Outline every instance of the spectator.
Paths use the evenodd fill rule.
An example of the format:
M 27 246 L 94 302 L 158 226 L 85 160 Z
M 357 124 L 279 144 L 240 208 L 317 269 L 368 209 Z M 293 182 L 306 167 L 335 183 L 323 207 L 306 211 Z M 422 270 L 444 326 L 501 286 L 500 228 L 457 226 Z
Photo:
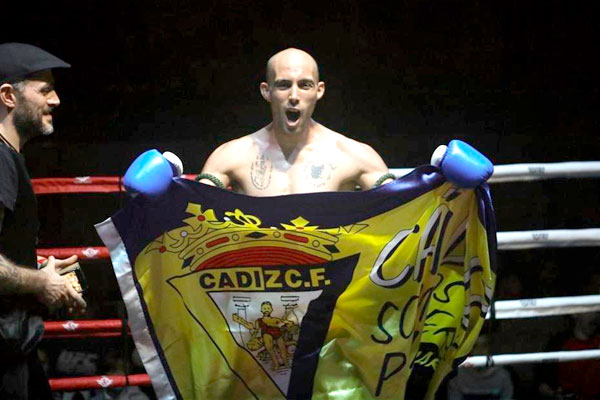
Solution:
M 496 299 L 518 299 L 523 298 L 523 286 L 520 277 L 515 273 L 513 272 L 503 276 L 499 279 L 497 288 Z
M 448 389 L 448 400 L 500 400 L 511 399 L 513 395 L 513 386 L 510 375 L 506 369 L 497 366 L 485 367 L 459 368 L 457 375 L 449 382 Z M 483 333 L 478 339 L 472 351 L 472 355 L 489 355 L 489 337 Z
M 562 363 L 547 364 L 539 366 L 537 370 L 538 376 L 538 391 L 541 398 L 548 399 L 600 400 L 600 360 L 594 360 L 584 360 Z M 600 348 L 600 336 L 598 329 L 600 322 L 600 313 L 583 313 L 572 315 L 572 328 L 565 333 L 556 336 L 549 342 L 546 351 L 570 351 Z

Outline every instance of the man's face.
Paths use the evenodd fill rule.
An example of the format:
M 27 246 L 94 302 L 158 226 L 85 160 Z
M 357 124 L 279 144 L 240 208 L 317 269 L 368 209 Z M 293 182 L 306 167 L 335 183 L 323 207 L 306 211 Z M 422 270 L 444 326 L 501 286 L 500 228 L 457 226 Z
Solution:
M 273 73 L 268 82 L 268 97 L 271 107 L 273 122 L 279 131 L 291 134 L 303 131 L 308 128 L 316 103 L 322 97 L 324 90 L 324 82 L 318 82 L 316 67 L 311 59 L 303 55 L 282 55 L 273 65 Z
M 16 106 L 13 111 L 14 115 L 13 122 L 16 129 L 21 138 L 25 141 L 40 135 L 48 135 L 52 134 L 54 130 L 51 112 L 61 103 L 53 86 L 54 82 L 50 71 L 44 71 L 34 75 L 26 80 L 20 90 L 15 88 L 15 93 L 17 100 Z
M 261 313 L 265 316 L 270 316 L 273 310 L 271 304 L 269 303 L 263 303 L 261 306 Z

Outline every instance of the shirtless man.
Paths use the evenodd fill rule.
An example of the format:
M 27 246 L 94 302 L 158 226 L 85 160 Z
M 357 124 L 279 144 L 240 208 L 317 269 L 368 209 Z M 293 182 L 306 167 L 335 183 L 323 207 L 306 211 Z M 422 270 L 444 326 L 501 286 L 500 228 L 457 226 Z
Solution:
M 311 118 L 316 104 L 324 95 L 325 83 L 319 80 L 319 71 L 315 60 L 307 53 L 301 50 L 290 48 L 276 54 L 269 59 L 266 70 L 266 81 L 259 84 L 262 97 L 271 105 L 272 122 L 256 132 L 228 142 L 220 146 L 210 155 L 197 179 L 202 183 L 223 188 L 231 187 L 234 191 L 253 196 L 272 196 L 302 193 L 336 191 L 366 190 L 389 182 L 394 178 L 381 158 L 370 146 L 346 137 L 325 127 Z M 446 179 L 461 188 L 474 188 L 489 178 L 493 171 L 493 165 L 486 157 L 464 142 L 454 140 L 447 146 L 439 146 L 433 154 L 431 163 L 439 166 Z M 129 193 L 142 193 L 149 196 L 159 195 L 168 189 L 172 175 L 181 175 L 183 168 L 181 161 L 174 154 L 167 152 L 162 155 L 155 150 L 149 150 L 138 157 L 129 167 L 124 177 L 124 186 Z
M 262 97 L 270 104 L 273 121 L 256 132 L 221 145 L 210 155 L 199 177 L 202 183 L 219 186 L 232 187 L 235 191 L 254 196 L 270 196 L 300 193 L 331 191 L 351 191 L 358 187 L 365 190 L 389 181 L 393 178 L 381 157 L 369 146 L 344 136 L 325 127 L 311 118 L 317 102 L 325 94 L 325 83 L 319 80 L 319 70 L 316 62 L 309 54 L 301 50 L 290 48 L 277 53 L 268 60 L 266 72 L 266 81 L 259 84 Z

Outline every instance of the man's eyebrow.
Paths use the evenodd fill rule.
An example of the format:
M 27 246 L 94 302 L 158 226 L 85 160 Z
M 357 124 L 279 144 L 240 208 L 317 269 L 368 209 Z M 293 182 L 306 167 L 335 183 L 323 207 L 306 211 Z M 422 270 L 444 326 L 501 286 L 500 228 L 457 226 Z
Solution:
M 51 83 L 47 83 L 43 85 L 40 89 L 40 90 L 45 92 L 49 92 L 53 90 L 54 90 L 54 84 L 53 82 Z

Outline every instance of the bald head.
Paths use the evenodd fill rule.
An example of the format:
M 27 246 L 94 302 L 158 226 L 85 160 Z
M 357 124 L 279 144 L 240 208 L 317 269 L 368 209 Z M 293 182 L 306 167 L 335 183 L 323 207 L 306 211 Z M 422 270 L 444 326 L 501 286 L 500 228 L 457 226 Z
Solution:
M 291 48 L 282 51 L 271 57 L 267 64 L 266 82 L 261 82 L 260 87 L 261 95 L 270 105 L 273 118 L 273 127 L 275 131 L 284 134 L 299 134 L 303 132 L 307 134 L 308 130 L 312 125 L 311 118 L 317 101 L 321 99 L 325 90 L 325 83 L 319 80 L 318 66 L 313 58 L 307 53 L 297 49 Z
M 276 72 L 282 68 L 308 68 L 312 70 L 313 75 L 315 82 L 319 82 L 319 73 L 318 66 L 314 58 L 306 52 L 295 48 L 288 48 L 277 53 L 268 60 L 266 70 L 266 78 L 268 83 L 272 84 L 276 76 Z

